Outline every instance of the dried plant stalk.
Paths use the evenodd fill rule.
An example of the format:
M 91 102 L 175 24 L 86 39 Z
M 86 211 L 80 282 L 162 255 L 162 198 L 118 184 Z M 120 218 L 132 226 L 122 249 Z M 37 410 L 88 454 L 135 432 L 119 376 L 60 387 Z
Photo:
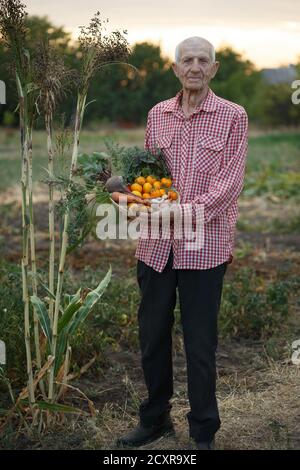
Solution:
M 70 207 L 67 205 L 65 210 L 56 289 L 54 285 L 55 261 L 55 245 L 54 182 L 53 145 L 52 141 L 53 129 L 53 117 L 56 103 L 61 94 L 63 78 L 68 75 L 63 65 L 51 52 L 48 45 L 44 46 L 33 59 L 24 47 L 26 36 L 24 21 L 26 14 L 24 5 L 17 0 L 0 0 L 0 32 L 6 43 L 12 50 L 14 55 L 19 103 L 21 143 L 22 153 L 22 229 L 23 235 L 22 278 L 24 309 L 25 338 L 28 381 L 27 390 L 31 407 L 32 423 L 38 425 L 42 429 L 42 419 L 38 412 L 38 402 L 35 395 L 35 389 L 38 383 L 44 397 L 46 396 L 43 380 L 46 366 L 49 370 L 48 391 L 48 406 L 54 409 L 53 402 L 59 398 L 61 392 L 56 393 L 54 387 L 57 382 L 55 378 L 56 370 L 64 356 L 64 372 L 62 393 L 67 385 L 71 351 L 68 345 L 57 349 L 59 315 L 62 305 L 62 293 L 66 256 L 68 245 L 68 230 L 70 222 Z M 81 72 L 77 82 L 78 89 L 73 139 L 72 158 L 66 192 L 68 194 L 73 185 L 73 179 L 76 174 L 80 136 L 90 82 L 95 74 L 101 67 L 127 58 L 129 52 L 127 40 L 116 30 L 109 36 L 103 36 L 104 25 L 98 11 L 88 27 L 81 30 L 80 43 L 82 54 L 82 63 Z M 38 297 L 33 196 L 32 165 L 32 141 L 33 125 L 37 109 L 43 107 L 47 137 L 48 168 L 49 176 L 49 282 L 50 304 L 48 312 L 43 301 Z M 96 289 L 84 294 L 76 304 L 76 308 L 80 309 L 81 302 L 88 298 L 87 305 L 83 305 L 78 317 L 69 318 L 69 322 L 73 321 L 63 334 L 73 334 L 85 318 L 108 284 L 111 274 L 111 267 L 105 278 Z M 47 362 L 42 368 L 42 359 L 40 349 L 39 322 L 50 345 L 52 362 Z M 33 372 L 30 330 L 30 300 L 33 307 L 35 349 L 37 366 L 39 370 L 35 378 Z M 29 296 L 29 258 L 31 263 L 32 297 Z
M 76 173 L 80 135 L 86 104 L 87 95 L 90 83 L 93 77 L 102 65 L 119 60 L 127 59 L 129 52 L 128 43 L 126 39 L 120 32 L 116 31 L 107 36 L 103 36 L 104 24 L 100 17 L 100 13 L 98 11 L 91 21 L 88 27 L 82 27 L 79 39 L 82 55 L 82 65 L 78 85 L 78 93 L 74 129 L 72 157 L 69 178 L 70 186 Z M 57 330 L 63 283 L 66 256 L 68 245 L 68 231 L 70 216 L 68 207 L 64 216 L 62 241 L 59 264 L 57 286 L 56 290 L 53 325 L 51 354 L 55 356 L 57 343 Z M 50 401 L 54 401 L 54 366 L 51 367 L 49 381 L 49 392 L 48 397 Z
M 37 296 L 37 278 L 36 257 L 35 234 L 34 216 L 33 205 L 33 188 L 32 165 L 32 124 L 28 130 L 28 201 L 29 223 L 30 252 L 31 268 L 32 273 L 31 277 L 32 281 L 32 291 L 33 295 Z M 33 309 L 34 332 L 34 336 L 37 366 L 39 370 L 41 370 L 42 364 L 39 335 L 39 325 L 38 316 L 35 307 Z M 42 393 L 45 397 L 45 388 L 42 380 L 40 384 Z
M 30 339 L 30 320 L 28 276 L 29 258 L 29 239 L 32 233 L 32 229 L 31 225 L 32 221 L 28 201 L 30 191 L 29 182 L 30 176 L 29 159 L 30 137 L 28 91 L 26 87 L 26 78 L 28 78 L 28 57 L 23 48 L 26 32 L 24 24 L 24 20 L 26 16 L 25 6 L 17 0 L 12 1 L 6 0 L 0 0 L 0 32 L 5 43 L 12 51 L 14 57 L 17 89 L 19 100 L 19 112 L 21 143 L 22 175 L 21 176 L 22 200 L 22 263 L 22 285 L 23 291 L 24 313 L 25 344 L 26 352 L 29 399 L 31 406 L 35 401 L 33 382 L 32 357 Z
M 48 210 L 49 232 L 49 290 L 54 296 L 55 290 L 54 282 L 55 266 L 55 217 L 54 188 L 53 179 L 54 179 L 53 120 L 55 109 L 58 101 L 62 96 L 66 87 L 67 79 L 69 85 L 73 80 L 73 72 L 67 70 L 63 62 L 54 49 L 50 47 L 49 41 L 45 41 L 38 46 L 34 60 L 35 78 L 39 91 L 37 101 L 37 105 L 43 112 L 47 138 L 48 169 L 49 179 L 49 197 Z M 49 315 L 52 327 L 53 325 L 54 300 L 50 297 L 49 308 Z

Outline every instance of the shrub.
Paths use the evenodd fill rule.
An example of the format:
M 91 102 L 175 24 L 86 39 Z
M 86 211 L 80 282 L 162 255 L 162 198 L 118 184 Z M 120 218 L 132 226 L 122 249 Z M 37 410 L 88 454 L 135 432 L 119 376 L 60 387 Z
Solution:
M 221 335 L 228 336 L 237 336 L 245 338 L 262 339 L 266 339 L 283 331 L 287 330 L 290 311 L 289 299 L 295 280 L 284 281 L 280 280 L 268 281 L 262 277 L 257 275 L 253 268 L 242 268 L 233 277 L 230 281 L 224 282 L 224 286 L 219 321 L 219 326 Z
M 6 345 L 7 359 L 7 363 L 6 367 L 9 372 L 9 378 L 17 385 L 23 384 L 26 379 L 26 363 L 24 338 L 23 311 L 22 292 L 19 287 L 21 276 L 21 270 L 19 266 L 12 264 L 6 264 L 2 262 L 0 270 L 0 339 L 4 341 Z

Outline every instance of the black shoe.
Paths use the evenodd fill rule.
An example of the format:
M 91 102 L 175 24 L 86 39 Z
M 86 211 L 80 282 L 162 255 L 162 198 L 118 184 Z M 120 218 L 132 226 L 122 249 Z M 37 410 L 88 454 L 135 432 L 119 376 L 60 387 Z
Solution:
M 115 443 L 117 447 L 138 447 L 152 442 L 162 436 L 168 436 L 175 435 L 175 432 L 173 424 L 170 418 L 169 418 L 161 424 L 157 426 L 145 427 L 141 425 L 137 427 L 132 431 L 125 435 L 117 439 L 116 443 Z
M 210 441 L 201 441 L 195 442 L 196 448 L 198 450 L 215 450 L 215 438 L 214 438 Z

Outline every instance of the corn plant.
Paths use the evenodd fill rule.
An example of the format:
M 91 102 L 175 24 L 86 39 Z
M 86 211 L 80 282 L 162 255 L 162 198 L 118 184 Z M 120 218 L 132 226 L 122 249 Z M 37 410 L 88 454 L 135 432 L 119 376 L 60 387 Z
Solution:
M 55 243 L 55 222 L 54 197 L 55 181 L 59 180 L 54 173 L 53 119 L 57 102 L 60 97 L 67 78 L 69 82 L 72 73 L 66 70 L 62 61 L 49 46 L 46 41 L 30 54 L 26 48 L 25 7 L 19 0 L 0 0 L 0 32 L 7 45 L 13 52 L 16 80 L 19 99 L 19 107 L 22 161 L 22 225 L 23 241 L 22 278 L 24 309 L 25 337 L 27 361 L 28 385 L 21 393 L 16 402 L 18 406 L 28 400 L 31 410 L 68 411 L 57 403 L 67 386 L 71 352 L 69 345 L 71 339 L 85 320 L 105 290 L 111 278 L 111 266 L 104 278 L 95 289 L 79 289 L 73 296 L 63 292 L 63 279 L 69 243 L 68 231 L 72 213 L 72 206 L 66 203 L 61 241 L 59 247 Z M 85 188 L 89 188 L 87 181 L 93 180 L 93 167 L 102 182 L 110 175 L 110 170 L 103 155 L 94 155 L 90 166 L 86 160 L 87 156 L 81 158 L 78 169 L 78 153 L 80 137 L 89 86 L 96 72 L 102 67 L 125 60 L 129 52 L 127 40 L 120 32 L 115 31 L 108 35 L 104 35 L 106 21 L 101 21 L 99 11 L 91 21 L 88 27 L 82 27 L 79 41 L 82 59 L 80 73 L 76 81 L 78 91 L 73 136 L 73 144 L 69 175 L 63 186 L 64 201 L 76 187 L 78 174 L 85 182 Z M 49 265 L 48 282 L 37 275 L 33 210 L 32 157 L 33 148 L 32 141 L 34 124 L 37 114 L 43 114 L 47 137 L 49 200 Z M 37 371 L 33 371 L 30 330 L 30 307 L 32 307 L 34 322 L 34 337 Z M 54 285 L 55 273 L 55 249 L 59 252 L 59 260 L 56 290 Z M 107 197 L 101 185 L 95 192 L 96 197 Z M 39 295 L 38 287 L 46 292 L 44 298 Z M 42 400 L 38 400 L 38 385 L 42 393 Z M 35 424 L 37 414 L 33 412 L 33 421 Z M 43 416 L 41 412 L 39 427 L 40 429 Z M 31 274 L 29 270 L 29 258 L 31 262 Z M 29 284 L 29 275 L 31 275 L 31 290 Z M 38 333 L 41 328 L 43 337 Z
M 46 41 L 38 46 L 34 59 L 35 82 L 38 88 L 37 106 L 44 118 L 45 127 L 47 136 L 47 143 L 49 186 L 49 202 L 48 206 L 49 234 L 49 288 L 52 294 L 54 294 L 55 241 L 55 218 L 54 185 L 53 186 L 54 171 L 53 122 L 55 109 L 58 101 L 65 92 L 66 84 L 72 82 L 73 75 L 71 71 L 67 70 L 62 59 L 54 49 L 49 46 L 49 42 Z M 53 320 L 54 300 L 50 297 L 49 309 L 49 313 L 51 325 L 53 325 Z
M 76 112 L 75 117 L 73 147 L 71 164 L 69 178 L 70 186 L 72 185 L 73 177 L 77 170 L 77 164 L 80 133 L 84 116 L 84 112 L 87 105 L 86 100 L 90 84 L 93 77 L 100 69 L 102 66 L 126 59 L 129 52 L 127 39 L 118 31 L 113 31 L 108 37 L 103 35 L 105 28 L 104 24 L 98 11 L 91 21 L 88 27 L 81 27 L 81 33 L 79 39 L 80 47 L 82 55 L 81 68 L 79 79 Z M 64 218 L 63 230 L 58 272 L 58 276 L 55 299 L 53 325 L 53 329 L 51 341 L 51 354 L 55 357 L 58 344 L 58 323 L 61 300 L 66 256 L 68 244 L 68 229 L 70 217 L 70 212 L 67 206 Z M 51 403 L 54 399 L 54 386 L 55 364 L 53 364 L 50 371 L 48 399 Z
M 29 280 L 29 240 L 30 242 L 30 253 L 32 277 L 32 289 L 35 295 L 37 293 L 35 244 L 32 195 L 32 136 L 35 108 L 35 88 L 33 82 L 31 62 L 29 51 L 25 47 L 26 30 L 24 24 L 24 20 L 27 14 L 24 5 L 18 1 L 0 0 L 0 31 L 3 40 L 12 53 L 14 61 L 16 82 L 19 100 L 22 172 L 21 178 L 22 198 L 22 228 L 23 240 L 22 247 L 23 251 L 22 258 L 22 276 L 24 311 L 25 335 L 29 396 L 31 405 L 35 402 L 33 383 L 32 356 L 30 343 Z M 41 368 L 41 357 L 40 353 L 38 319 L 36 312 L 34 310 L 34 334 L 37 364 L 39 369 Z

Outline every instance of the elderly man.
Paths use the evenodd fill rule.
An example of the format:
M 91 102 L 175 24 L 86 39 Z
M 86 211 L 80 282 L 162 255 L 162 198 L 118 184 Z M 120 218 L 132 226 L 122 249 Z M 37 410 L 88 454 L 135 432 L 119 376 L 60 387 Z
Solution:
M 220 426 L 220 421 L 216 397 L 216 367 L 215 354 L 217 346 L 217 319 L 221 298 L 223 279 L 227 266 L 231 262 L 234 242 L 234 231 L 238 213 L 237 200 L 243 186 L 247 145 L 247 115 L 243 107 L 215 95 L 209 87 L 210 80 L 215 76 L 219 67 L 212 44 L 200 37 L 191 37 L 177 45 L 173 70 L 182 85 L 181 91 L 173 98 L 159 103 L 149 111 L 144 147 L 154 151 L 159 146 L 162 150 L 173 178 L 173 183 L 181 196 L 180 205 L 186 214 L 190 215 L 194 224 L 198 216 L 202 215 L 204 232 L 203 244 L 187 250 L 187 240 L 176 238 L 171 230 L 170 238 L 148 239 L 140 238 L 135 256 L 137 257 L 137 278 L 142 296 L 138 313 L 139 333 L 143 370 L 149 397 L 141 403 L 139 413 L 140 423 L 135 429 L 117 440 L 117 445 L 137 447 L 153 441 L 159 437 L 174 433 L 174 429 L 170 414 L 173 389 L 172 356 L 172 330 L 177 287 L 178 291 L 187 365 L 188 393 L 190 410 L 187 416 L 190 435 L 197 449 L 214 449 L 214 437 Z

